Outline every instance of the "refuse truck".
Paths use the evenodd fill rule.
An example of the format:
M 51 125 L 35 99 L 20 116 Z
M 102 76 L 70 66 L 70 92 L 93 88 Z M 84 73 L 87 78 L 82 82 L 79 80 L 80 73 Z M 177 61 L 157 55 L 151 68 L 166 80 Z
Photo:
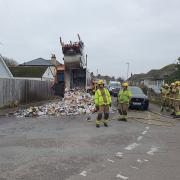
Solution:
M 77 42 L 73 42 L 71 41 L 68 43 L 64 43 L 60 37 L 60 42 L 62 49 L 63 57 L 65 68 L 64 74 L 65 82 L 65 87 L 66 89 L 81 88 L 86 88 L 89 86 L 91 78 L 90 75 L 89 71 L 87 69 L 87 55 L 85 59 L 84 52 L 84 43 L 81 39 L 79 33 L 78 36 L 78 40 Z

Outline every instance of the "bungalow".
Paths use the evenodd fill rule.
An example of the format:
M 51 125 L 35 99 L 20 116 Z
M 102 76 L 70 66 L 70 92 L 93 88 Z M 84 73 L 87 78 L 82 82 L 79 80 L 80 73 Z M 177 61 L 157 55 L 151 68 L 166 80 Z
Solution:
M 143 73 L 141 74 L 135 74 L 131 76 L 128 80 L 129 84 L 131 85 L 138 86 L 142 84 L 144 84 L 144 82 L 145 74 Z
M 138 86 L 142 84 L 148 87 L 149 88 L 156 88 L 160 89 L 160 88 L 164 82 L 166 78 L 170 76 L 175 72 L 177 71 L 177 69 L 176 64 L 170 64 L 158 70 L 156 70 L 154 69 L 149 71 L 148 73 L 144 74 L 135 74 L 128 79 L 129 83 L 133 85 L 137 85 Z
M 19 79 L 23 79 L 36 80 L 49 81 L 53 81 L 54 79 L 54 77 L 50 67 L 46 66 L 36 67 L 35 65 L 34 67 L 28 66 L 19 66 L 15 67 L 11 67 L 9 68 L 14 77 L 14 78 Z
M 4 61 L 2 56 L 0 54 L 0 78 L 13 78 L 13 76 L 9 69 Z
M 54 77 L 55 77 L 56 73 L 56 66 L 61 65 L 63 65 L 58 61 L 57 60 L 55 54 L 52 54 L 51 59 L 52 60 L 47 60 L 42 58 L 38 58 L 27 62 L 25 62 L 19 65 L 19 66 L 23 67 L 22 66 L 26 67 L 24 66 L 29 67 L 43 67 L 41 66 L 46 67 L 44 66 L 49 67 L 50 67 L 50 68 L 52 72 Z
M 159 72 L 161 71 L 157 70 L 152 70 L 150 71 L 149 71 L 144 79 L 144 85 L 150 88 L 156 87 L 160 89 L 160 88 L 164 83 L 164 75 Z

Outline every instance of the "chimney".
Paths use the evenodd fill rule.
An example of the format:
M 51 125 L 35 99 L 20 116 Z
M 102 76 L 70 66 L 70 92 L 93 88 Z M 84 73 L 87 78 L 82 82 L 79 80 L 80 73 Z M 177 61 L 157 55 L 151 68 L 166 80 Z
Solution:
M 57 64 L 57 62 L 55 54 L 52 54 L 51 57 L 51 62 L 55 67 Z

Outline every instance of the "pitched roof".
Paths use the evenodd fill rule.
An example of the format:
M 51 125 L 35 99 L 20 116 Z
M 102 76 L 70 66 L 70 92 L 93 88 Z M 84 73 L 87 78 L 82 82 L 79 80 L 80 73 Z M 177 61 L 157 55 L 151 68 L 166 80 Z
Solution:
M 158 69 L 153 69 L 148 72 L 149 73 L 143 74 L 144 73 L 140 74 L 134 74 L 131 78 L 130 76 L 129 80 L 133 80 L 137 81 L 146 79 L 164 79 L 165 76 L 170 76 L 172 74 L 177 71 L 177 65 L 175 64 L 171 64 L 169 65 L 168 65 L 162 68 L 157 70 Z
M 164 77 L 161 75 L 160 70 L 153 69 L 149 71 L 146 75 L 146 79 L 159 79 Z
M 147 75 L 143 73 L 140 74 L 135 74 L 128 79 L 129 80 L 144 80 L 144 77 Z
M 158 70 L 153 70 L 149 71 L 146 75 L 146 78 L 151 79 L 164 79 L 165 76 L 169 76 L 175 72 L 176 70 L 177 72 L 177 65 L 175 64 L 172 64 L 168 65 Z
M 49 67 L 45 66 L 37 67 L 21 66 L 16 66 L 18 67 L 11 67 L 9 68 L 14 77 L 28 77 L 37 78 L 41 78 L 47 69 Z
M 9 69 L 4 61 L 3 57 L 2 57 L 0 53 L 0 61 L 2 64 L 4 68 L 7 73 L 9 78 L 13 78 L 13 76 Z M 5 77 L 6 77 L 6 76 L 5 75 Z
M 39 58 L 32 60 L 19 65 L 20 66 L 55 66 L 53 65 L 51 60 L 47 60 L 42 58 Z M 57 65 L 60 65 L 61 64 L 58 60 L 57 63 Z

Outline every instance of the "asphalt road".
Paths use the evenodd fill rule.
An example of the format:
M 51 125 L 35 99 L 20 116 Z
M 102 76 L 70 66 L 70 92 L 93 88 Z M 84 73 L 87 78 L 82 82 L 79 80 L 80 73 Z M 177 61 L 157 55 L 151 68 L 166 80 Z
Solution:
M 19 119 L 13 118 L 0 118 L 0 180 L 65 180 L 85 180 L 114 180 L 118 179 L 127 180 L 180 180 L 180 123 L 176 120 L 165 117 L 160 117 L 147 111 L 130 111 L 128 122 L 116 121 L 116 113 L 111 114 L 111 120 L 108 128 L 102 126 L 98 130 L 95 126 L 94 121 L 88 122 L 85 116 L 49 118 L 23 118 Z M 160 111 L 155 105 L 149 108 L 154 111 Z

